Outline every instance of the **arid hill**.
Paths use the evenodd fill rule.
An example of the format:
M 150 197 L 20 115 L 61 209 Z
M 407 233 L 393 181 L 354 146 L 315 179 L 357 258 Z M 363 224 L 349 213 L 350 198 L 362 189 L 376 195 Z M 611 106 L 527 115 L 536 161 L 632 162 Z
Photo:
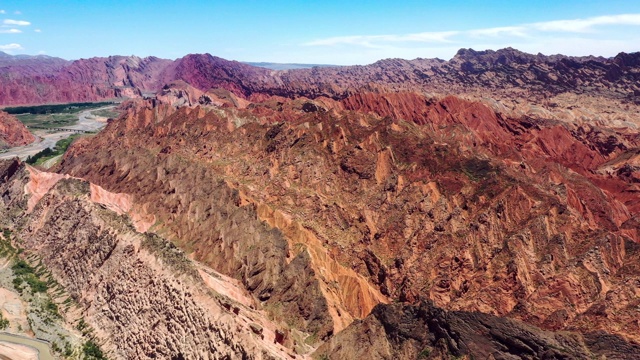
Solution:
M 36 139 L 23 124 L 13 116 L 6 113 L 7 112 L 0 111 L 0 149 L 30 144 L 36 140 Z
M 328 342 L 355 320 L 364 318 L 376 305 L 398 301 L 416 305 L 424 297 L 445 310 L 481 312 L 516 319 L 549 330 L 571 330 L 586 334 L 599 330 L 637 343 L 639 264 L 638 133 L 632 128 L 616 128 L 585 120 L 579 123 L 496 112 L 489 104 L 451 96 L 431 98 L 411 92 L 353 94 L 340 101 L 272 98 L 239 107 L 220 100 L 220 91 L 201 94 L 182 83 L 163 90 L 163 99 L 129 102 L 127 113 L 112 123 L 96 138 L 74 144 L 57 170 L 90 181 L 113 192 L 130 194 L 138 216 L 152 219 L 150 229 L 165 236 L 205 265 L 242 282 L 270 315 Z M 234 216 L 236 210 L 219 212 L 226 202 L 255 211 L 255 218 L 283 235 L 283 242 L 276 247 L 256 238 L 254 227 Z M 186 91 L 198 93 L 198 102 L 185 106 Z M 227 200 L 216 193 L 222 189 L 237 194 Z M 288 268 L 298 266 L 293 278 Z M 216 99 L 219 105 L 202 105 Z
M 506 100 L 523 99 L 541 103 L 558 94 L 567 93 L 591 95 L 637 103 L 640 96 L 640 53 L 621 53 L 613 58 L 532 55 L 508 48 L 495 51 L 477 51 L 462 48 L 449 62 L 438 59 L 388 59 L 364 66 L 340 66 L 276 71 L 227 60 L 206 54 L 191 54 L 174 61 L 150 57 L 142 59 L 134 56 L 82 59 L 70 62 L 48 57 L 35 57 L 21 61 L 0 59 L 0 84 L 4 90 L 0 95 L 0 105 L 101 100 L 118 97 L 139 97 L 145 93 L 158 91 L 164 84 L 181 79 L 203 92 L 215 88 L 223 88 L 245 98 L 275 95 L 291 98 L 302 96 L 310 98 L 325 97 L 341 99 L 360 91 L 414 91 L 442 94 L 470 94 L 480 96 L 488 90 L 496 97 Z

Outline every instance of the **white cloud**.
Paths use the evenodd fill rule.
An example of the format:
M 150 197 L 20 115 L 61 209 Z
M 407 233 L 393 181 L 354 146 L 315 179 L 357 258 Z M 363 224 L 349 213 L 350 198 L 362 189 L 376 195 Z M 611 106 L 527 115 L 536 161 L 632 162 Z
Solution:
M 465 32 L 469 35 L 473 37 L 488 37 L 509 36 L 513 36 L 522 37 L 527 36 L 527 30 L 526 26 L 510 26 L 506 27 L 501 27 L 489 28 L 472 30 Z
M 41 31 L 41 29 L 35 29 L 34 31 L 38 33 L 42 32 Z
M 16 43 L 11 43 L 13 44 L 0 45 L 0 51 L 4 51 L 10 53 L 13 51 L 18 50 L 24 50 L 24 49 L 21 45 Z
M 21 11 L 15 11 L 14 14 L 19 15 L 23 14 L 22 13 Z
M 358 45 L 372 48 L 385 47 L 381 45 L 376 45 L 373 43 L 387 43 L 408 42 L 431 43 L 442 43 L 449 42 L 449 38 L 459 33 L 456 31 L 448 31 L 446 32 L 427 32 L 399 35 L 370 35 L 362 36 L 358 35 L 354 36 L 346 36 L 334 37 L 312 41 L 304 44 L 308 46 L 329 46 L 342 44 L 353 45 Z
M 454 55 L 459 48 L 472 48 L 480 50 L 511 47 L 531 53 L 558 54 L 577 56 L 589 55 L 606 56 L 614 56 L 621 51 L 628 52 L 640 51 L 640 13 L 635 14 L 624 14 L 517 24 L 507 26 L 446 31 L 442 32 L 423 32 L 403 34 L 391 34 L 340 36 L 318 39 L 301 44 L 303 50 L 296 62 L 344 64 L 367 64 L 383 58 L 429 58 L 436 57 L 447 59 Z M 326 51 L 326 47 L 337 47 L 341 51 Z M 279 57 L 289 59 L 292 52 L 287 52 Z
M 600 16 L 581 19 L 561 20 L 523 24 L 510 26 L 464 30 L 458 30 L 439 32 L 428 32 L 405 34 L 368 35 L 341 36 L 315 40 L 302 44 L 306 46 L 321 46 L 354 45 L 369 48 L 389 48 L 389 43 L 405 43 L 408 47 L 412 43 L 463 43 L 468 42 L 472 39 L 485 38 L 523 38 L 527 37 L 534 38 L 543 33 L 587 33 L 594 32 L 597 27 L 612 26 L 640 26 L 640 14 L 619 14 L 621 15 Z
M 620 14 L 622 15 L 602 16 L 594 17 L 583 19 L 563 20 L 535 23 L 529 25 L 534 29 L 543 31 L 572 32 L 587 32 L 593 30 L 594 27 L 608 25 L 623 25 L 640 26 L 640 14 Z
M 13 29 L 14 28 L 10 29 L 0 29 L 0 33 L 11 34 L 22 33 L 22 31 L 18 29 Z
M 7 12 L 5 10 L 1 10 L 0 8 L 0 14 L 4 14 Z
M 19 20 L 5 19 L 4 21 L 3 19 L 3 24 L 6 25 L 23 26 L 27 26 L 31 25 L 31 23 L 27 21 Z

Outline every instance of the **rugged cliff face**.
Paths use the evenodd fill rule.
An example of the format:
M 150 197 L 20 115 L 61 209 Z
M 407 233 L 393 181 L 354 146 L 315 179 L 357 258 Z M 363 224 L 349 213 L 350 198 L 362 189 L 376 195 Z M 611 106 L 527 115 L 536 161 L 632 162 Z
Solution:
M 0 62 L 0 85 L 3 90 L 0 94 L 0 105 L 14 105 L 92 101 L 122 97 L 140 97 L 146 91 L 157 91 L 162 85 L 160 74 L 172 61 L 151 57 L 147 58 L 116 56 L 105 58 L 82 59 L 71 62 L 53 58 L 34 58 L 24 61 Z
M 29 130 L 17 119 L 13 116 L 1 111 L 0 112 L 0 149 L 30 144 L 36 140 L 35 136 L 29 132 Z
M 439 94 L 465 94 L 479 98 L 486 97 L 488 90 L 494 99 L 499 99 L 515 106 L 514 100 L 526 100 L 547 108 L 553 108 L 556 96 L 566 93 L 593 96 L 637 104 L 640 91 L 638 87 L 640 55 L 622 53 L 611 59 L 591 57 L 578 58 L 574 57 L 533 55 L 509 48 L 496 51 L 477 51 L 462 49 L 449 61 L 434 59 L 388 59 L 364 66 L 324 67 L 277 71 L 255 67 L 235 61 L 230 61 L 206 54 L 191 54 L 174 61 L 151 57 L 142 59 L 134 56 L 84 59 L 66 63 L 59 59 L 48 58 L 30 59 L 30 67 L 9 61 L 0 62 L 0 82 L 5 90 L 0 96 L 0 105 L 106 99 L 116 97 L 138 97 L 147 92 L 156 92 L 165 84 L 177 80 L 185 81 L 201 91 L 207 91 L 213 88 L 223 88 L 243 98 L 256 99 L 271 96 L 343 99 L 352 94 L 364 91 L 384 92 L 395 91 L 415 91 Z
M 77 326 L 78 321 L 93 328 L 93 335 L 112 358 L 140 359 L 161 358 L 238 358 L 257 359 L 292 358 L 291 352 L 275 342 L 277 328 L 247 301 L 247 295 L 228 280 L 188 259 L 183 252 L 158 235 L 137 232 L 124 212 L 128 207 L 125 195 L 112 193 L 81 180 L 39 171 L 14 160 L 1 163 L 3 200 L 2 216 L 3 225 L 16 230 L 16 245 L 22 248 L 26 258 L 37 258 L 76 303 L 77 313 L 62 314 L 70 325 Z
M 588 333 L 584 335 L 568 332 L 552 332 L 539 329 L 514 320 L 478 313 L 455 311 L 449 312 L 436 308 L 431 303 L 422 303 L 416 307 L 398 304 L 377 306 L 366 319 L 359 321 L 321 346 L 314 354 L 314 358 L 349 359 L 396 359 L 400 358 L 423 359 L 528 359 L 579 359 L 596 358 L 619 359 L 636 359 L 640 349 L 640 345 L 628 343 L 619 337 L 597 332 Z M 368 344 L 365 346 L 355 346 L 351 344 Z
M 260 302 L 231 280 L 188 258 L 184 252 L 155 233 L 139 233 L 130 220 L 135 210 L 130 196 L 105 190 L 96 185 L 64 175 L 42 172 L 26 166 L 17 160 L 0 161 L 0 189 L 3 194 L 0 215 L 2 226 L 17 231 L 13 241 L 24 250 L 22 257 L 38 261 L 73 300 L 74 305 L 61 314 L 69 325 L 93 328 L 91 337 L 99 342 L 110 358 L 201 358 L 292 359 L 309 357 L 301 354 L 315 349 L 304 344 L 295 329 L 305 325 L 291 322 L 285 329 L 254 308 L 270 303 Z M 582 358 L 633 359 L 640 350 L 638 345 L 601 331 L 559 332 L 548 331 L 513 320 L 480 313 L 441 310 L 429 302 L 420 301 L 415 304 L 378 304 L 365 319 L 355 321 L 337 334 L 327 335 L 326 340 L 310 357 L 321 359 L 373 359 L 416 358 L 437 359 L 489 357 L 499 359 L 522 358 Z M 288 285 L 304 279 L 315 250 L 310 248 L 289 263 L 291 271 L 281 275 Z M 288 308 L 287 299 L 307 310 L 313 308 L 302 299 L 291 298 L 291 293 L 276 285 L 274 299 L 283 294 L 274 305 Z M 291 222 L 268 213 L 259 215 L 277 227 Z M 237 227 L 241 224 L 251 226 L 251 219 L 244 218 L 236 211 L 231 216 Z M 214 208 L 230 209 L 228 199 L 223 195 Z M 230 203 L 246 203 L 248 199 L 237 191 Z M 338 269 L 326 266 L 319 269 L 324 277 Z M 278 230 L 270 230 L 277 238 Z
M 159 90 L 153 98 L 125 102 L 124 113 L 96 136 L 75 141 L 53 173 L 25 172 L 19 163 L 7 164 L 6 181 L 4 222 L 18 230 L 26 251 L 38 256 L 75 300 L 114 357 L 186 357 L 208 355 L 293 357 L 313 353 L 315 357 L 349 358 L 482 357 L 581 358 L 585 357 L 630 358 L 640 341 L 640 231 L 640 108 L 636 102 L 638 54 L 621 54 L 613 59 L 534 56 L 507 49 L 494 52 L 461 51 L 451 60 L 386 60 L 367 66 L 285 71 L 259 69 L 207 55 L 190 55 L 175 62 L 127 58 L 91 59 L 64 66 L 84 83 L 96 83 L 94 95 L 122 86 L 140 95 L 143 88 Z
M 178 108 L 155 101 L 132 103 L 128 113 L 91 141 L 78 142 L 64 158 L 60 171 L 92 181 L 114 192 L 130 193 L 140 213 L 155 215 L 155 229 L 213 268 L 240 280 L 268 307 L 275 295 L 281 304 L 280 286 L 291 287 L 266 280 L 301 260 L 312 282 L 318 283 L 313 297 L 326 305 L 303 302 L 316 319 L 331 319 L 334 333 L 367 314 L 375 305 L 392 299 L 412 303 L 425 296 L 444 309 L 482 312 L 519 319 L 547 329 L 603 330 L 639 341 L 637 316 L 639 275 L 637 267 L 638 228 L 636 167 L 637 134 L 592 124 L 579 127 L 562 122 L 496 113 L 489 105 L 453 97 L 429 98 L 414 93 L 376 94 L 356 94 L 341 101 L 277 100 L 251 104 L 244 109 L 199 106 Z M 256 209 L 256 217 L 282 233 L 288 247 L 268 262 L 275 245 L 252 253 L 253 240 L 246 240 L 245 226 L 237 228 L 240 243 L 233 244 L 219 226 L 235 215 L 211 211 L 225 197 L 215 192 L 220 187 L 238 191 L 237 205 Z M 264 273 L 258 276 L 262 285 L 273 284 L 268 296 L 246 276 L 252 265 L 232 259 L 257 259 Z M 285 312 L 299 325 L 312 332 L 325 328 L 309 324 L 306 310 Z M 630 170 L 630 174 L 608 170 L 612 164 Z M 332 332 L 320 331 L 325 338 Z

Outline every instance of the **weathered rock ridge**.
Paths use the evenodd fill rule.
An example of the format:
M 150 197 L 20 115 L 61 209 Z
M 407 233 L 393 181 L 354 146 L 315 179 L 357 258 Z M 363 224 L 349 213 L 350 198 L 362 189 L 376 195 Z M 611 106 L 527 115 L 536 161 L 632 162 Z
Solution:
M 320 345 L 313 356 L 337 358 L 447 358 L 451 356 L 494 358 L 634 358 L 640 338 L 640 157 L 639 53 L 604 58 L 531 55 L 512 49 L 479 52 L 463 49 L 450 61 L 387 59 L 365 66 L 273 71 L 206 55 L 189 55 L 175 61 L 118 57 L 62 62 L 49 59 L 47 71 L 8 66 L 7 101 L 94 99 L 117 96 L 139 97 L 122 105 L 124 114 L 95 136 L 75 141 L 53 173 L 43 173 L 14 161 L 3 164 L 4 225 L 18 230 L 25 251 L 36 254 L 80 305 L 110 353 L 117 357 L 304 357 Z
M 128 219 L 109 209 L 115 205 L 117 196 L 84 181 L 54 174 L 41 173 L 34 169 L 28 169 L 16 159 L 0 162 L 3 205 L 0 211 L 3 225 L 15 230 L 18 243 L 27 256 L 35 255 L 77 304 L 83 321 L 94 329 L 93 335 L 113 359 L 149 359 L 153 358 L 192 359 L 271 359 L 292 358 L 288 350 L 274 343 L 276 329 L 270 321 L 250 307 L 224 295 L 207 286 L 195 264 L 173 245 L 155 234 L 143 234 L 135 231 Z M 77 313 L 66 319 L 73 326 L 77 326 Z M 34 195 L 39 197 L 31 209 L 27 205 Z M 251 328 L 262 329 L 257 335 Z
M 34 58 L 26 60 L 7 62 L 0 62 L 0 86 L 3 90 L 0 94 L 0 105 L 16 105 L 73 102 L 96 101 L 121 97 L 140 97 L 146 91 L 155 91 L 163 85 L 161 73 L 171 61 L 152 57 L 142 59 L 137 57 L 112 56 L 107 58 L 100 58 L 82 59 L 71 62 L 53 58 Z
M 280 272 L 283 258 L 291 267 L 302 254 L 311 278 L 318 283 L 314 297 L 328 305 L 308 307 L 332 322 L 334 333 L 357 318 L 363 318 L 376 304 L 391 299 L 412 303 L 424 296 L 446 310 L 475 311 L 514 318 L 549 330 L 570 329 L 582 332 L 604 330 L 638 342 L 638 317 L 638 222 L 637 162 L 638 136 L 635 130 L 610 128 L 594 121 L 581 124 L 496 113 L 490 105 L 454 97 L 430 98 L 412 93 L 371 93 L 355 94 L 341 101 L 273 98 L 240 108 L 202 105 L 176 107 L 154 99 L 130 104 L 128 113 L 108 126 L 95 140 L 77 142 L 64 157 L 59 170 L 101 185 L 111 191 L 130 194 L 139 208 L 157 217 L 155 228 L 201 261 L 226 274 L 241 280 L 268 306 L 279 285 L 273 288 L 271 298 L 261 298 L 246 277 L 244 267 L 231 258 L 258 258 L 265 273 Z M 273 264 L 260 257 L 273 252 L 274 246 L 254 252 L 238 225 L 240 244 L 230 245 L 225 234 L 210 233 L 234 213 L 217 214 L 209 208 L 223 197 L 214 191 L 224 185 L 238 192 L 237 204 L 257 209 L 257 217 L 281 232 L 289 247 Z M 303 308 L 291 318 L 310 331 Z
M 582 335 L 577 333 L 544 331 L 521 322 L 480 313 L 455 311 L 449 312 L 437 308 L 428 302 L 415 306 L 398 304 L 377 306 L 366 319 L 359 321 L 321 346 L 315 353 L 315 358 L 346 359 L 396 359 L 400 358 L 423 359 L 449 359 L 453 358 L 484 359 L 578 359 L 597 358 L 636 360 L 640 351 L 640 345 L 628 343 L 619 337 L 600 332 L 593 332 Z M 365 346 L 353 346 L 353 344 L 368 344 Z
M 548 107 L 554 104 L 549 99 L 563 93 L 586 95 L 619 100 L 637 104 L 639 100 L 640 53 L 621 53 L 613 58 L 532 55 L 509 48 L 496 51 L 477 51 L 462 49 L 449 61 L 434 59 L 387 59 L 365 66 L 322 67 L 276 71 L 227 60 L 207 54 L 191 54 L 174 61 L 150 57 L 142 59 L 134 56 L 84 59 L 68 62 L 53 58 L 33 58 L 24 60 L 25 64 L 15 61 L 0 62 L 0 83 L 5 90 L 0 94 L 0 105 L 99 100 L 120 97 L 139 97 L 148 92 L 158 92 L 163 85 L 180 79 L 203 92 L 214 88 L 223 88 L 243 98 L 259 99 L 265 96 L 280 96 L 291 98 L 302 96 L 310 98 L 326 97 L 341 99 L 360 91 L 414 91 L 442 94 L 467 94 L 483 98 L 489 91 L 494 97 L 508 101 L 525 99 Z

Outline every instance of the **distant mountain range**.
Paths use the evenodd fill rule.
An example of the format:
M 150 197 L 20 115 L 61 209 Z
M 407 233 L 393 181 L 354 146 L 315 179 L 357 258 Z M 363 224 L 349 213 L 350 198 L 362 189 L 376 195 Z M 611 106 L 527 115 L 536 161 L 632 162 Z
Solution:
M 174 61 L 155 57 L 120 56 L 100 57 L 71 61 L 45 56 L 0 56 L 0 85 L 4 91 L 0 95 L 0 105 L 34 104 L 52 102 L 91 101 L 122 97 L 140 97 L 144 93 L 155 92 L 165 84 L 175 80 L 182 80 L 203 91 L 216 87 L 228 90 L 243 98 L 262 94 L 288 97 L 303 96 L 314 98 L 321 96 L 339 99 L 358 89 L 409 90 L 444 93 L 481 92 L 490 88 L 509 97 L 524 91 L 542 98 L 565 92 L 590 93 L 608 97 L 624 98 L 636 101 L 640 93 L 640 53 L 622 53 L 612 58 L 532 55 L 509 48 L 496 51 L 477 51 L 462 48 L 450 61 L 435 59 L 387 59 L 365 66 L 334 66 L 302 64 L 246 63 L 227 60 L 207 54 L 191 54 Z M 273 69 L 290 69 L 285 72 Z

